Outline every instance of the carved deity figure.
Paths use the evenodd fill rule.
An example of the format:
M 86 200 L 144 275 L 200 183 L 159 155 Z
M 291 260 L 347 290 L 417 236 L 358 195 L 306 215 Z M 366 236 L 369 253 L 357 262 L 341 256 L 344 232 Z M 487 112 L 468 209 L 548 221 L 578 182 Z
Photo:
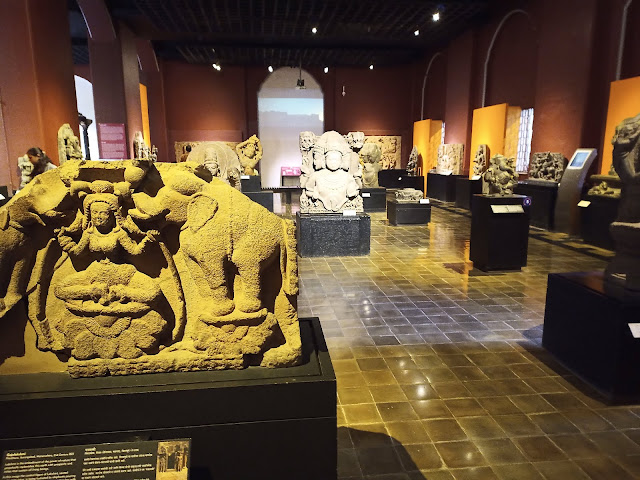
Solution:
M 362 132 L 349 132 L 345 137 L 351 149 L 357 153 L 362 149 L 365 143 L 365 134 Z
M 231 186 L 239 190 L 241 189 L 240 175 L 243 169 L 237 154 L 227 145 L 223 142 L 207 142 L 192 148 L 187 158 L 187 161 L 194 161 L 206 167 L 211 173 L 215 177 L 219 178 Z
M 487 167 L 488 150 L 488 146 L 484 144 L 479 145 L 473 160 L 473 176 L 477 176 L 482 175 Z
M 313 170 L 305 182 L 300 200 L 300 213 L 337 213 L 347 210 L 363 211 L 363 204 L 360 192 L 362 185 L 362 172 L 358 156 L 348 144 L 344 137 L 336 131 L 326 132 L 317 139 L 313 148 Z
M 514 187 L 518 184 L 518 176 L 515 170 L 515 159 L 506 157 L 497 153 L 490 160 L 490 165 L 483 175 L 483 179 L 487 186 L 487 193 L 491 195 L 512 195 Z
M 58 141 L 58 147 L 59 161 L 60 165 L 69 160 L 81 160 L 83 157 L 80 146 L 80 142 L 78 138 L 74 133 L 68 122 L 59 128 L 57 137 Z
M 256 175 L 258 174 L 255 167 L 262 157 L 263 151 L 261 143 L 259 139 L 256 135 L 252 135 L 250 138 L 238 144 L 235 149 L 243 169 L 243 173 L 246 175 Z
M 640 113 L 634 117 L 625 119 L 617 126 L 612 140 L 613 148 L 613 165 L 622 183 L 622 189 L 616 222 L 611 223 L 610 229 L 616 248 L 616 253 L 613 259 L 606 268 L 607 279 L 622 286 L 640 295 Z
M 302 157 L 300 183 L 300 187 L 304 188 L 310 176 L 314 172 L 313 163 L 313 149 L 317 140 L 317 136 L 312 132 L 306 131 L 299 134 L 299 146 Z
M 464 144 L 441 144 L 438 148 L 438 152 L 436 168 L 436 173 L 443 175 L 458 175 L 462 173 L 463 164 L 464 148 Z
M 407 166 L 407 175 L 412 176 L 416 176 L 417 174 L 418 161 L 419 155 L 417 146 L 414 146 L 410 154 L 409 159 Z
M 293 222 L 281 219 L 252 201 L 196 163 L 156 164 L 147 159 L 107 162 L 69 161 L 59 168 L 39 175 L 0 209 L 0 321 L 19 321 L 18 309 L 25 309 L 37 339 L 37 349 L 55 352 L 73 377 L 232 368 L 241 368 L 251 365 L 271 367 L 295 365 L 301 359 L 301 343 L 296 310 L 297 278 L 297 255 Z
M 134 158 L 137 159 L 148 159 L 153 161 L 157 161 L 157 149 L 155 145 L 151 148 L 147 146 L 142 132 L 138 131 L 134 134 L 133 144 Z
M 365 143 L 359 153 L 360 163 L 363 169 L 362 178 L 364 188 L 379 188 L 378 177 L 378 173 L 382 167 L 380 162 L 382 155 L 380 148 L 376 143 Z
M 424 196 L 422 191 L 416 189 L 410 188 L 402 188 L 404 189 L 399 189 L 395 191 L 395 198 L 398 203 L 414 203 L 419 201 Z
M 532 179 L 543 180 L 555 182 L 560 182 L 568 160 L 560 153 L 546 152 L 537 152 L 532 154 L 529 172 L 529 178 Z

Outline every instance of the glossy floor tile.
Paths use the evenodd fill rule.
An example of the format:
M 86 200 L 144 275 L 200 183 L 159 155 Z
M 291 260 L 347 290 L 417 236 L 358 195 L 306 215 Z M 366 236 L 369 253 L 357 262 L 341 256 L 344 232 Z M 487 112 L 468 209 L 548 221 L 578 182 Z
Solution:
M 585 252 L 530 237 L 528 266 L 517 272 L 484 273 L 474 270 L 468 260 L 470 217 L 434 207 L 429 226 L 388 226 L 385 214 L 372 214 L 371 255 L 364 257 L 300 258 L 299 316 L 319 316 L 336 372 L 338 387 L 339 479 L 561 479 L 640 479 L 640 406 L 609 406 L 600 396 L 562 367 L 541 346 L 547 275 L 556 272 L 603 270 L 608 252 Z

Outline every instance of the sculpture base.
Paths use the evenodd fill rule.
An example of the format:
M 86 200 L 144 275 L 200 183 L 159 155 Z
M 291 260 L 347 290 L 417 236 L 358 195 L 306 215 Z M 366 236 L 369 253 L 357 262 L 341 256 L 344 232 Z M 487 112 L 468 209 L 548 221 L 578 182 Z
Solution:
M 514 193 L 531 197 L 532 201 L 530 209 L 530 223 L 534 226 L 549 230 L 553 230 L 554 226 L 554 215 L 558 189 L 558 183 L 539 180 L 520 181 L 514 189 Z
M 455 207 L 471 210 L 471 200 L 473 195 L 482 193 L 482 179 L 473 180 L 466 177 L 459 176 L 456 177 L 455 196 Z
M 542 340 L 543 346 L 568 368 L 596 388 L 614 402 L 640 401 L 640 339 L 633 337 L 629 325 L 640 321 L 640 302 L 608 288 L 602 272 L 577 272 L 576 273 L 550 274 L 548 280 L 543 336 Z
M 340 214 L 302 214 L 298 212 L 296 218 L 298 245 L 298 254 L 303 257 L 324 256 L 357 256 L 368 255 L 370 251 L 370 243 L 371 221 L 369 215 L 361 213 L 354 216 L 344 216 Z
M 0 450 L 99 443 L 186 438 L 192 438 L 191 479 L 230 478 L 255 479 L 271 478 L 286 479 L 336 479 L 337 464 L 336 380 L 318 318 L 300 319 L 304 358 L 303 364 L 296 367 L 273 369 L 256 367 L 235 371 L 196 372 L 79 379 L 73 379 L 63 373 L 0 376 L 0 411 L 12 413 L 3 417 L 0 433 Z
M 518 195 L 504 196 L 474 195 L 472 201 L 472 214 L 470 244 L 470 260 L 474 262 L 474 267 L 484 271 L 497 270 L 518 270 L 527 264 L 528 237 L 529 227 L 529 207 L 524 205 L 525 196 Z
M 394 226 L 404 224 L 420 224 L 425 225 L 429 223 L 431 218 L 431 204 L 422 204 L 417 202 L 413 203 L 406 203 L 398 202 L 395 200 L 387 200 L 387 217 L 390 224 Z
M 456 202 L 456 183 L 458 178 L 465 178 L 464 176 L 456 175 L 443 175 L 429 172 L 427 176 L 427 193 L 428 197 L 447 202 Z
M 271 191 L 261 191 L 253 192 L 249 191 L 247 192 L 243 191 L 243 193 L 253 201 L 261 205 L 268 210 L 272 212 L 274 211 L 274 193 Z
M 262 189 L 261 184 L 261 175 L 241 175 L 240 179 L 241 183 L 241 190 L 243 193 L 252 192 L 261 192 Z
M 406 170 L 402 169 L 387 169 L 378 171 L 378 182 L 381 187 L 390 188 L 412 188 L 424 191 L 424 176 L 408 176 Z
M 363 205 L 365 212 L 377 212 L 381 211 L 384 212 L 386 208 L 386 188 L 381 187 L 379 188 L 362 188 L 361 193 L 363 200 Z
M 607 197 L 596 195 L 587 195 L 582 198 L 591 203 L 587 206 L 580 208 L 581 216 L 581 236 L 586 243 L 610 250 L 615 250 L 614 242 L 609 229 L 610 224 L 616 220 L 620 197 Z

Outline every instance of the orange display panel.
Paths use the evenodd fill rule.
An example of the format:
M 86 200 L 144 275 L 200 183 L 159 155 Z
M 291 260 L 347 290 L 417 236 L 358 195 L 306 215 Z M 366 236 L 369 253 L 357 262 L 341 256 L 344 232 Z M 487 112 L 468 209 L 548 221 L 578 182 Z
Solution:
M 603 148 L 602 149 L 602 161 L 600 167 L 600 173 L 604 175 L 608 173 L 612 163 L 612 152 L 613 148 L 611 141 L 615 132 L 615 127 L 622 121 L 627 118 L 632 117 L 640 113 L 640 77 L 634 77 L 628 79 L 617 81 L 611 83 L 608 109 Z
M 464 156 L 468 158 L 474 158 L 479 145 L 486 144 L 492 156 L 496 154 L 504 154 L 506 128 L 509 105 L 505 103 L 492 106 L 476 109 L 473 112 L 471 144 L 469 155 Z M 474 173 L 470 167 L 469 172 L 470 178 Z
M 141 111 L 142 114 L 143 136 L 145 143 L 148 147 L 151 147 L 150 136 L 149 116 L 148 103 L 147 88 L 144 84 L 139 84 L 140 89 Z
M 437 159 L 437 150 L 442 138 L 442 121 L 427 119 L 414 122 L 413 145 L 417 146 L 419 155 L 421 160 L 419 164 L 421 173 L 425 178 L 425 193 L 426 191 L 426 178 L 428 171 L 435 167 Z

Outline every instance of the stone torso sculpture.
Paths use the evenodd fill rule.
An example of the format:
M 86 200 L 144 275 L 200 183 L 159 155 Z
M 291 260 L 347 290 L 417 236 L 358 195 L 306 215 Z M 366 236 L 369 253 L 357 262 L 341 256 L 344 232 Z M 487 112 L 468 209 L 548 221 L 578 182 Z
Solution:
M 246 175 L 257 175 L 255 167 L 262 157 L 263 152 L 261 143 L 256 135 L 252 135 L 250 138 L 243 142 L 239 143 L 236 147 L 236 152 L 243 169 L 243 173 Z
M 488 193 L 491 195 L 512 195 L 514 187 L 518 184 L 518 176 L 515 170 L 515 159 L 506 157 L 502 155 L 498 154 L 490 158 L 490 164 L 483 176 L 484 181 L 488 187 Z
M 419 154 L 418 151 L 417 146 L 414 146 L 410 154 L 409 159 L 407 166 L 407 175 L 412 176 L 417 176 L 417 170 L 418 158 Z
M 561 179 L 568 160 L 561 153 L 545 152 L 537 152 L 532 155 L 529 173 L 529 179 L 550 181 L 558 183 Z
M 313 148 L 313 170 L 304 183 L 303 190 L 300 200 L 300 213 L 337 213 L 347 210 L 363 211 L 363 204 L 360 192 L 362 185 L 361 172 L 357 154 L 350 148 L 344 137 L 337 132 L 331 131 L 325 133 L 318 138 Z
M 294 365 L 300 360 L 301 348 L 295 298 L 297 291 L 297 256 L 293 222 L 281 219 L 255 203 L 193 162 L 154 165 L 149 159 L 107 162 L 73 161 L 37 177 L 0 210 L 0 321 L 11 321 L 17 303 L 24 297 L 27 314 L 37 336 L 37 349 L 55 352 L 74 377 L 232 368 L 260 365 L 269 367 Z
M 227 145 L 223 142 L 210 142 L 194 147 L 188 155 L 187 161 L 194 161 L 206 167 L 214 177 L 218 177 L 226 183 L 239 190 L 241 189 L 240 175 L 243 169 L 236 153 Z
M 360 161 L 363 169 L 362 178 L 364 188 L 379 188 L 378 177 L 378 172 L 381 170 L 382 166 L 380 162 L 382 155 L 380 148 L 377 144 L 367 143 L 362 148 L 359 153 Z
M 80 160 L 83 158 L 78 137 L 73 132 L 73 131 L 68 123 L 63 125 L 59 128 L 57 137 L 58 141 L 58 147 L 59 161 L 60 165 L 69 160 Z

